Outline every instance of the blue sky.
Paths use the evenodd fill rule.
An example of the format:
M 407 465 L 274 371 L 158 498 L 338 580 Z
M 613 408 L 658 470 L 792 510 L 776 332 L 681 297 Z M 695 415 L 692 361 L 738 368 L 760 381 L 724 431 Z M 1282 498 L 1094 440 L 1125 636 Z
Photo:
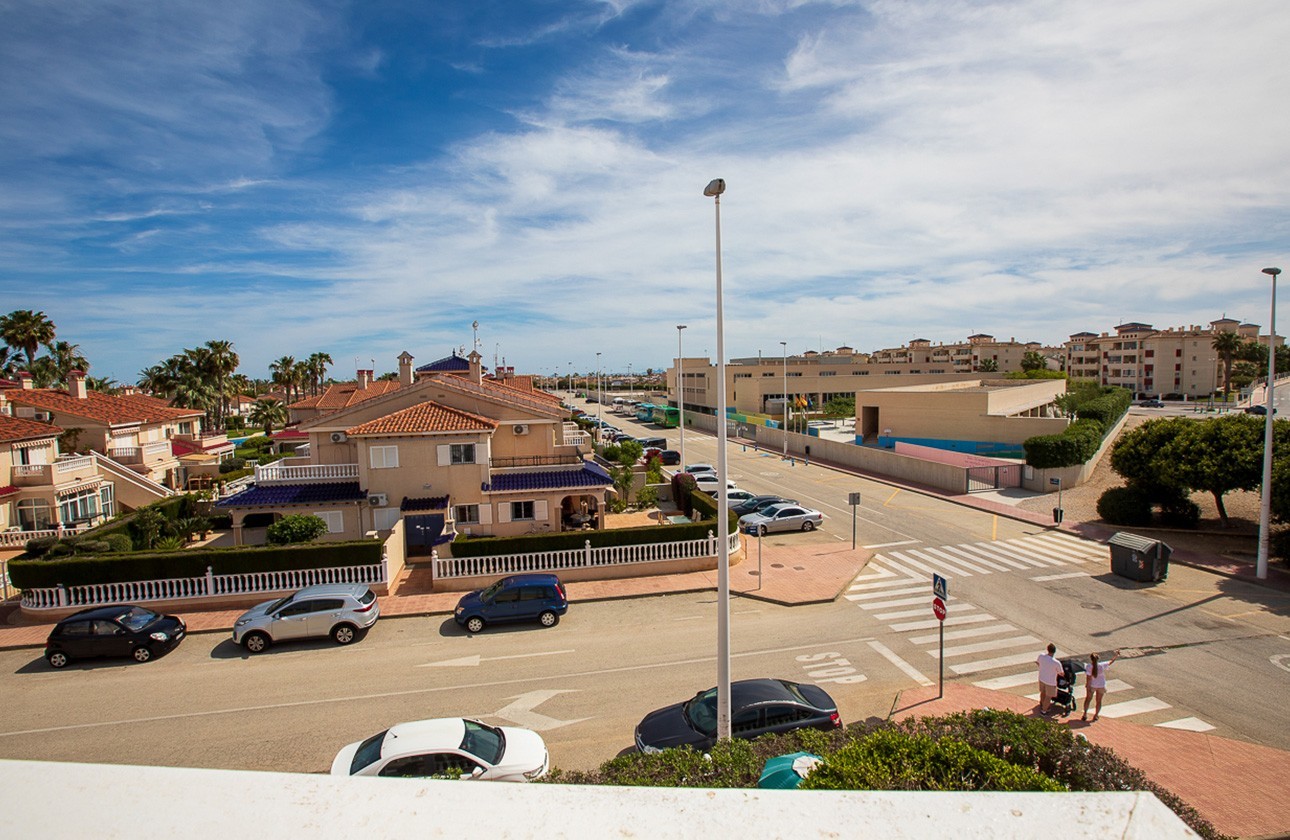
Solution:
M 472 342 L 471 322 L 478 320 L 480 351 L 530 373 L 591 370 L 599 350 L 606 370 L 664 368 L 675 354 L 678 323 L 686 323 L 685 355 L 716 354 L 713 205 L 701 192 L 714 176 L 729 183 L 721 204 L 727 358 L 850 345 L 865 351 L 922 338 L 953 343 L 977 332 L 1049 343 L 1135 319 L 1162 327 L 1204 323 L 1222 315 L 1268 324 L 1267 264 L 1290 268 L 1290 18 L 1283 0 L 1178 0 L 814 2 L 667 1 L 198 2 L 3 0 L 0 34 L 0 310 L 41 309 L 91 361 L 91 374 L 133 383 L 143 368 L 211 339 L 232 340 L 248 376 L 265 376 L 272 359 L 329 352 L 342 379 L 361 366 L 389 372 L 403 349 L 424 364 Z

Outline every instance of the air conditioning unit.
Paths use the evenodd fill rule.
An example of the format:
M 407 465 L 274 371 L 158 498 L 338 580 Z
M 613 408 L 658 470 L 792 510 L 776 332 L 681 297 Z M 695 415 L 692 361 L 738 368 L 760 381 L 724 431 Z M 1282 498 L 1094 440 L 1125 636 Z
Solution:
M 344 443 L 348 440 L 347 435 L 343 432 L 333 432 L 330 436 L 331 443 Z
M 388 498 L 386 494 L 380 493 L 374 493 L 368 495 L 368 502 L 371 507 L 385 507 L 388 503 Z
M 52 414 L 47 411 L 35 411 L 33 417 L 36 421 L 45 422 L 52 422 Z
M 529 432 L 529 424 L 516 424 L 512 427 L 514 435 L 527 435 Z

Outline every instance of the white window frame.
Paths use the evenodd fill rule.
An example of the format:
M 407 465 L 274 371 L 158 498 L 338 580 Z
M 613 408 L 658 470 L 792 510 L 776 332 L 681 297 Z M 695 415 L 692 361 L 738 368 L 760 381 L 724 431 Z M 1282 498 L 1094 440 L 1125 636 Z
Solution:
M 536 504 L 534 500 L 511 501 L 508 506 L 508 521 L 536 521 Z M 529 505 L 530 515 L 526 516 L 521 515 L 517 517 L 517 507 L 520 513 L 525 512 L 521 506 Z
M 399 464 L 397 445 L 369 446 L 369 463 L 371 469 L 383 469 L 398 468 Z
M 454 520 L 457 524 L 464 525 L 474 525 L 483 524 L 480 520 L 481 505 L 475 504 L 462 504 L 453 506 L 453 512 Z
M 342 533 L 345 529 L 344 524 L 343 511 L 317 511 L 313 514 L 327 522 L 327 533 Z
M 400 519 L 401 512 L 398 507 L 390 507 L 386 508 L 373 508 L 373 528 L 376 530 L 392 530 Z
M 473 443 L 463 443 L 459 444 L 449 444 L 450 465 L 468 465 L 477 463 L 476 456 L 477 456 L 476 445 Z M 469 460 L 466 459 L 466 455 L 469 455 Z

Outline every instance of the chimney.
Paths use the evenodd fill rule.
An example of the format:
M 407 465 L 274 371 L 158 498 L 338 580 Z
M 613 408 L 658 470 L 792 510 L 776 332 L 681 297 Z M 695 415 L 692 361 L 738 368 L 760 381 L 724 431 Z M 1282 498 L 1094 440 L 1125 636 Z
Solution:
M 34 390 L 34 383 L 31 374 L 26 371 L 20 371 L 17 375 L 23 390 Z
M 86 376 L 84 372 L 80 370 L 71 370 L 68 374 L 68 390 L 71 397 L 80 400 L 87 400 L 87 389 Z
M 357 379 L 359 390 L 366 390 L 371 383 L 372 379 L 372 370 L 359 369 L 357 372 Z
M 127 396 L 131 396 L 139 392 L 135 385 L 124 385 L 121 391 L 122 395 Z
M 483 375 L 482 371 L 481 358 L 480 354 L 476 351 L 472 350 L 468 357 L 470 368 L 469 378 L 476 383 L 482 382 Z
M 413 358 L 406 350 L 398 356 L 399 370 L 399 380 L 401 387 L 405 388 L 411 386 L 414 380 L 414 376 L 412 364 Z
M 11 413 L 11 409 L 4 391 L 0 389 L 0 416 L 9 416 Z

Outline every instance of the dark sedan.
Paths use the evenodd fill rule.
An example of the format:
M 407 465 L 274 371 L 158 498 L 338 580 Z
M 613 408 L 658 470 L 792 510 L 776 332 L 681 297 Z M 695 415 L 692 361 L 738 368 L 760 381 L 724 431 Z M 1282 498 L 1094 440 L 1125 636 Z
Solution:
M 53 668 L 63 668 L 73 659 L 108 657 L 130 657 L 139 662 L 149 661 L 155 655 L 169 650 L 178 645 L 186 633 L 185 623 L 177 616 L 160 614 L 140 606 L 117 605 L 82 610 L 60 621 L 46 640 L 45 657 Z
M 740 516 L 750 513 L 758 512 L 774 504 L 785 503 L 796 504 L 795 500 L 786 499 L 777 495 L 762 495 L 755 495 L 755 496 L 731 507 L 732 512 Z
M 736 681 L 731 684 L 731 732 L 734 737 L 752 739 L 764 734 L 785 732 L 805 728 L 832 730 L 843 726 L 836 704 L 823 689 L 813 685 L 764 678 Z M 685 746 L 704 751 L 715 743 L 717 731 L 716 687 L 699 693 L 691 700 L 658 709 L 645 716 L 635 729 L 635 744 L 642 752 L 656 752 L 665 749 Z

